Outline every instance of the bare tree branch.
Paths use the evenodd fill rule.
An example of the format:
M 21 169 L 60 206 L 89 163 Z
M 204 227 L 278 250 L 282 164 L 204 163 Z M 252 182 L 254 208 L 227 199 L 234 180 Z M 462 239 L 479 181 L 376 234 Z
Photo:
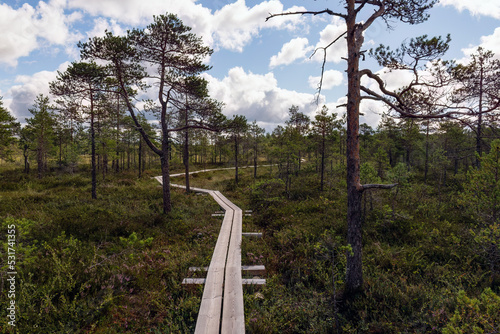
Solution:
M 310 59 L 315 55 L 318 50 L 323 50 L 323 60 L 321 72 L 320 81 L 318 85 L 318 90 L 316 100 L 316 104 L 319 104 L 319 97 L 322 89 L 322 85 L 324 76 L 325 67 L 327 59 L 327 49 L 340 39 L 342 36 L 346 35 L 347 31 L 345 31 L 345 32 L 338 36 L 338 37 L 325 47 L 322 47 L 316 48 L 309 58 Z
M 316 15 L 325 14 L 325 13 L 330 15 L 335 16 L 341 17 L 345 19 L 347 17 L 346 15 L 334 12 L 327 8 L 327 9 L 320 11 L 306 11 L 288 12 L 276 14 L 273 14 L 269 13 L 269 15 L 266 19 L 266 23 L 269 19 L 280 16 L 297 15 L 307 15 L 305 14 Z
M 379 1 L 367 1 L 366 3 L 379 6 L 379 9 L 374 12 L 368 19 L 366 22 L 362 24 L 362 27 L 363 31 L 367 29 L 376 19 L 382 16 L 385 12 L 385 8 L 384 4 Z M 358 9 L 357 11 L 359 12 L 364 4 L 362 4 Z

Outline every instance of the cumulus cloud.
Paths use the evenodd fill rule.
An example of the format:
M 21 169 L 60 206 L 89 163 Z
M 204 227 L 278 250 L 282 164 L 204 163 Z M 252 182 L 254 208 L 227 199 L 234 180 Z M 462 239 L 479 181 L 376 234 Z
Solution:
M 342 61 L 342 57 L 347 57 L 347 45 L 344 37 L 340 37 L 334 44 L 329 45 L 346 31 L 346 26 L 344 20 L 337 17 L 333 17 L 328 25 L 319 33 L 319 40 L 315 46 L 309 45 L 307 38 L 297 38 L 293 39 L 289 42 L 284 44 L 281 50 L 278 54 L 271 57 L 269 66 L 272 68 L 281 65 L 288 65 L 299 59 L 308 59 L 309 54 L 313 53 L 311 60 L 317 62 L 324 62 L 325 48 L 329 46 L 326 50 L 326 61 L 329 62 L 338 63 Z M 313 79 L 310 78 L 310 84 Z
M 37 45 L 37 41 L 36 30 L 31 19 L 33 16 L 35 11 L 30 5 L 25 4 L 16 11 L 6 4 L 0 4 L 0 29 L 2 32 L 0 35 L 0 62 L 4 63 L 11 66 L 16 66 L 18 57 L 27 56 Z
M 17 76 L 15 81 L 19 84 L 11 87 L 7 94 L 11 97 L 6 102 L 7 107 L 12 111 L 14 115 L 19 121 L 24 122 L 24 118 L 32 116 L 28 109 L 32 107 L 34 101 L 37 95 L 42 94 L 49 96 L 49 82 L 53 81 L 56 79 L 58 71 L 62 72 L 66 70 L 69 65 L 69 62 L 65 62 L 59 66 L 58 70 L 56 71 L 44 71 L 38 72 L 31 76 L 23 75 Z
M 309 43 L 307 38 L 296 38 L 284 44 L 281 50 L 278 54 L 271 57 L 269 67 L 273 68 L 280 65 L 288 65 L 292 63 L 298 59 L 303 59 L 312 51 L 312 47 L 308 45 Z
M 245 0 L 239 0 L 235 2 L 227 5 L 214 13 L 212 23 L 216 40 L 218 44 L 227 49 L 241 52 L 244 46 L 249 43 L 254 36 L 257 36 L 260 30 L 266 28 L 273 28 L 293 30 L 301 20 L 300 16 L 277 17 L 266 22 L 265 19 L 271 13 L 280 13 L 286 11 L 294 11 L 304 9 L 300 7 L 294 7 L 285 10 L 280 1 L 273 0 L 260 3 L 250 8 L 246 6 Z
M 94 26 L 92 30 L 87 33 L 87 37 L 91 38 L 94 37 L 104 37 L 106 30 L 111 32 L 115 35 L 125 35 L 126 31 L 116 20 L 112 19 L 108 19 L 101 17 L 94 19 Z
M 365 99 L 361 101 L 359 109 L 360 113 L 359 123 L 361 124 L 365 123 L 375 129 L 376 129 L 381 119 L 382 113 L 387 111 L 388 108 L 383 102 L 379 101 Z M 329 110 L 337 115 L 337 119 L 341 119 L 345 115 L 346 111 L 345 107 L 338 108 L 337 106 L 344 106 L 347 102 L 347 97 L 340 97 L 335 103 L 330 103 L 326 104 Z
M 463 53 L 469 58 L 470 54 L 476 53 L 478 46 L 481 46 L 483 49 L 491 51 L 495 54 L 495 58 L 500 59 L 500 28 L 496 28 L 493 34 L 491 35 L 481 37 L 481 42 L 479 45 L 468 48 L 462 49 Z M 464 58 L 463 62 L 468 62 L 468 58 L 466 61 Z
M 150 23 L 153 15 L 163 14 L 167 12 L 178 15 L 184 23 L 192 28 L 194 33 L 203 37 L 204 41 L 212 47 L 241 52 L 246 45 L 265 28 L 294 29 L 302 19 L 298 16 L 278 18 L 265 22 L 265 18 L 271 13 L 278 13 L 288 10 L 299 10 L 303 7 L 284 8 L 280 1 L 276 0 L 265 1 L 251 7 L 247 6 L 245 0 L 240 0 L 226 5 L 213 13 L 210 9 L 204 7 L 193 0 L 175 1 L 153 0 L 142 1 L 134 0 L 113 1 L 91 0 L 68 0 L 68 8 L 83 10 L 91 15 L 105 17 L 126 24 L 136 26 Z
M 48 45 L 66 45 L 77 40 L 81 35 L 69 33 L 69 25 L 81 17 L 77 12 L 70 15 L 65 15 L 63 7 L 65 4 L 65 0 L 53 0 L 47 3 L 40 1 L 36 9 L 26 3 L 22 7 L 15 9 L 6 4 L 0 4 L 0 40 L 0 62 L 13 67 L 17 66 L 19 57 L 27 56 L 34 50 L 44 43 Z
M 328 70 L 324 72 L 323 76 L 322 89 L 330 89 L 336 86 L 340 86 L 343 82 L 344 77 L 342 72 L 335 70 Z M 318 85 L 322 77 L 318 76 L 309 76 L 308 82 L 310 87 L 315 89 L 318 88 Z
M 315 54 L 312 58 L 313 60 L 322 62 L 324 55 L 322 48 L 326 47 L 344 33 L 347 29 L 344 20 L 338 17 L 333 17 L 331 21 L 320 33 L 320 37 L 319 41 L 316 45 L 317 52 Z M 345 38 L 341 37 L 341 38 L 327 49 L 327 61 L 330 62 L 339 63 L 342 61 L 342 57 L 347 57 L 347 44 Z
M 443 6 L 452 6 L 461 11 L 466 10 L 470 11 L 474 15 L 479 15 L 490 16 L 500 20 L 500 2 L 497 0 L 482 0 L 478 1 L 470 0 L 442 0 L 438 3 Z
M 229 70 L 228 74 L 221 81 L 205 73 L 205 77 L 209 82 L 209 87 L 210 95 L 214 98 L 225 103 L 224 114 L 231 116 L 237 114 L 245 115 L 249 121 L 258 120 L 263 124 L 266 124 L 267 131 L 272 131 L 276 125 L 284 123 L 288 117 L 288 110 L 292 104 L 299 106 L 301 112 L 313 117 L 318 107 L 314 102 L 314 95 L 280 88 L 276 79 L 272 73 L 262 74 L 255 74 L 251 72 L 246 72 L 242 67 L 236 67 Z M 321 106 L 325 99 L 322 97 L 319 105 Z

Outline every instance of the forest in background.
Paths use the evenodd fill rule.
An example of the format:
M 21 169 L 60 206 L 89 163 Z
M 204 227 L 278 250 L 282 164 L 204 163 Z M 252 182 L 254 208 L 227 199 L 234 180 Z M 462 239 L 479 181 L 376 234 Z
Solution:
M 1 228 L 6 231 L 14 225 L 17 232 L 16 251 L 18 330 L 29 333 L 193 332 L 202 288 L 180 286 L 188 267 L 208 265 L 220 222 L 210 216 L 218 207 L 207 198 L 169 188 L 170 172 L 234 166 L 234 171 L 200 173 L 184 180 L 195 186 L 221 190 L 241 207 L 255 213 L 244 221 L 244 229 L 263 231 L 262 239 L 242 242 L 243 264 L 266 264 L 267 285 L 259 290 L 251 289 L 245 292 L 245 317 L 247 332 L 296 333 L 404 333 L 498 333 L 500 318 L 500 230 L 498 220 L 500 205 L 500 143 L 497 117 L 500 65 L 491 52 L 479 48 L 469 64 L 455 64 L 438 59 L 446 50 L 449 39 L 418 37 L 394 52 L 381 46 L 370 54 L 392 70 L 405 69 L 417 74 L 417 80 L 397 93 L 388 92 L 372 72 L 355 68 L 355 72 L 377 81 L 384 96 L 363 86 L 359 89 L 390 106 L 377 128 L 354 124 L 349 108 L 346 118 L 323 107 L 311 119 L 290 102 L 287 121 L 269 133 L 240 115 L 228 120 L 222 113 L 223 105 L 208 96 L 207 82 L 199 75 L 210 68 L 201 60 L 212 52 L 173 15 L 161 15 L 145 30 L 132 30 L 125 38 L 108 34 L 80 44 L 83 61 L 72 63 L 50 86 L 55 99 L 39 95 L 22 127 L 0 103 L 0 197 Z M 2 305 L 9 301 L 6 279 L 9 239 L 4 239 L 2 251 Z M 349 217 L 353 167 L 359 178 L 357 218 Z M 159 103 L 133 104 L 142 88 L 157 90 Z M 433 62 L 431 73 L 436 81 L 418 82 L 423 60 Z M 349 264 L 357 251 L 362 277 L 349 278 Z M 360 245 L 349 243 L 351 222 L 360 221 Z M 1 309 L 0 325 L 7 328 L 7 309 Z M 162 174 L 164 182 L 161 190 L 151 177 Z M 157 117 L 158 126 L 146 119 L 147 112 Z M 359 161 L 353 165 L 357 152 L 352 143 L 359 144 Z M 159 43 L 169 30 L 168 43 Z M 414 61 L 402 66 L 407 55 Z

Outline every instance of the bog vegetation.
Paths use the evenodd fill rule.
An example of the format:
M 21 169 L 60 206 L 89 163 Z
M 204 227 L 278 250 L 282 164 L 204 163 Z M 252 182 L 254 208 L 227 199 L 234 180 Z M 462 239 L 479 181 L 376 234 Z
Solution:
M 203 286 L 181 286 L 190 266 L 208 266 L 221 224 L 220 218 L 211 215 L 219 209 L 212 198 L 161 185 L 151 177 L 161 175 L 166 181 L 173 172 L 226 167 L 235 169 L 201 173 L 171 181 L 221 191 L 244 210 L 253 210 L 252 216 L 243 218 L 243 231 L 263 231 L 261 239 L 243 239 L 242 264 L 265 264 L 267 283 L 265 287 L 244 289 L 246 331 L 250 333 L 498 333 L 500 329 L 500 129 L 497 121 L 500 66 L 490 52 L 479 49 L 470 64 L 439 63 L 451 87 L 445 100 L 468 109 L 465 114 L 451 113 L 455 117 L 392 117 L 390 108 L 376 129 L 362 123 L 359 128 L 359 183 L 364 185 L 359 210 L 362 238 L 362 286 L 354 292 L 346 287 L 349 258 L 358 250 L 348 242 L 348 171 L 351 146 L 348 119 L 323 107 L 311 119 L 290 102 L 287 121 L 269 133 L 240 115 L 228 120 L 221 114 L 222 105 L 208 96 L 207 84 L 198 74 L 209 69 L 201 62 L 203 56 L 211 53 L 174 15 L 156 17 L 149 29 L 133 31 L 126 38 L 109 35 L 80 44 L 86 63 L 74 63 L 51 84 L 54 99 L 41 95 L 33 102 L 32 115 L 23 126 L 0 104 L 0 235 L 5 236 L 12 225 L 16 230 L 16 327 L 9 327 L 6 308 L 0 309 L 0 327 L 7 332 L 36 333 L 193 333 Z M 158 105 L 142 103 L 143 111 L 132 103 L 146 80 L 157 80 Z M 0 303 L 7 306 L 8 239 L 1 237 Z M 430 108 L 429 98 L 407 87 L 404 96 L 393 96 L 392 107 L 419 100 Z M 446 49 L 442 40 L 416 39 L 423 49 Z M 399 56 L 381 48 L 377 57 L 393 57 L 393 67 Z M 146 120 L 147 112 L 159 117 L 159 129 Z M 155 45 L 166 47 L 159 53 Z

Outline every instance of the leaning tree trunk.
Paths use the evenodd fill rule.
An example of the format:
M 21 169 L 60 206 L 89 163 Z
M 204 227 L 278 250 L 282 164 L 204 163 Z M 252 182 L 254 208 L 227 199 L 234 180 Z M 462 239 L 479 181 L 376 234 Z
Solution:
M 347 195 L 348 199 L 347 208 L 347 243 L 352 247 L 352 251 L 347 254 L 346 282 L 345 291 L 347 295 L 351 294 L 361 289 L 363 284 L 362 269 L 362 232 L 361 219 L 362 197 L 362 188 L 360 182 L 359 132 L 359 109 L 361 96 L 360 92 L 361 88 L 360 84 L 359 59 L 361 46 L 363 42 L 362 29 L 356 26 L 356 14 L 354 8 L 354 1 L 348 1 L 347 34 L 348 56 L 348 66 L 347 70 L 348 78 L 347 124 L 347 145 L 346 149 L 347 169 Z

